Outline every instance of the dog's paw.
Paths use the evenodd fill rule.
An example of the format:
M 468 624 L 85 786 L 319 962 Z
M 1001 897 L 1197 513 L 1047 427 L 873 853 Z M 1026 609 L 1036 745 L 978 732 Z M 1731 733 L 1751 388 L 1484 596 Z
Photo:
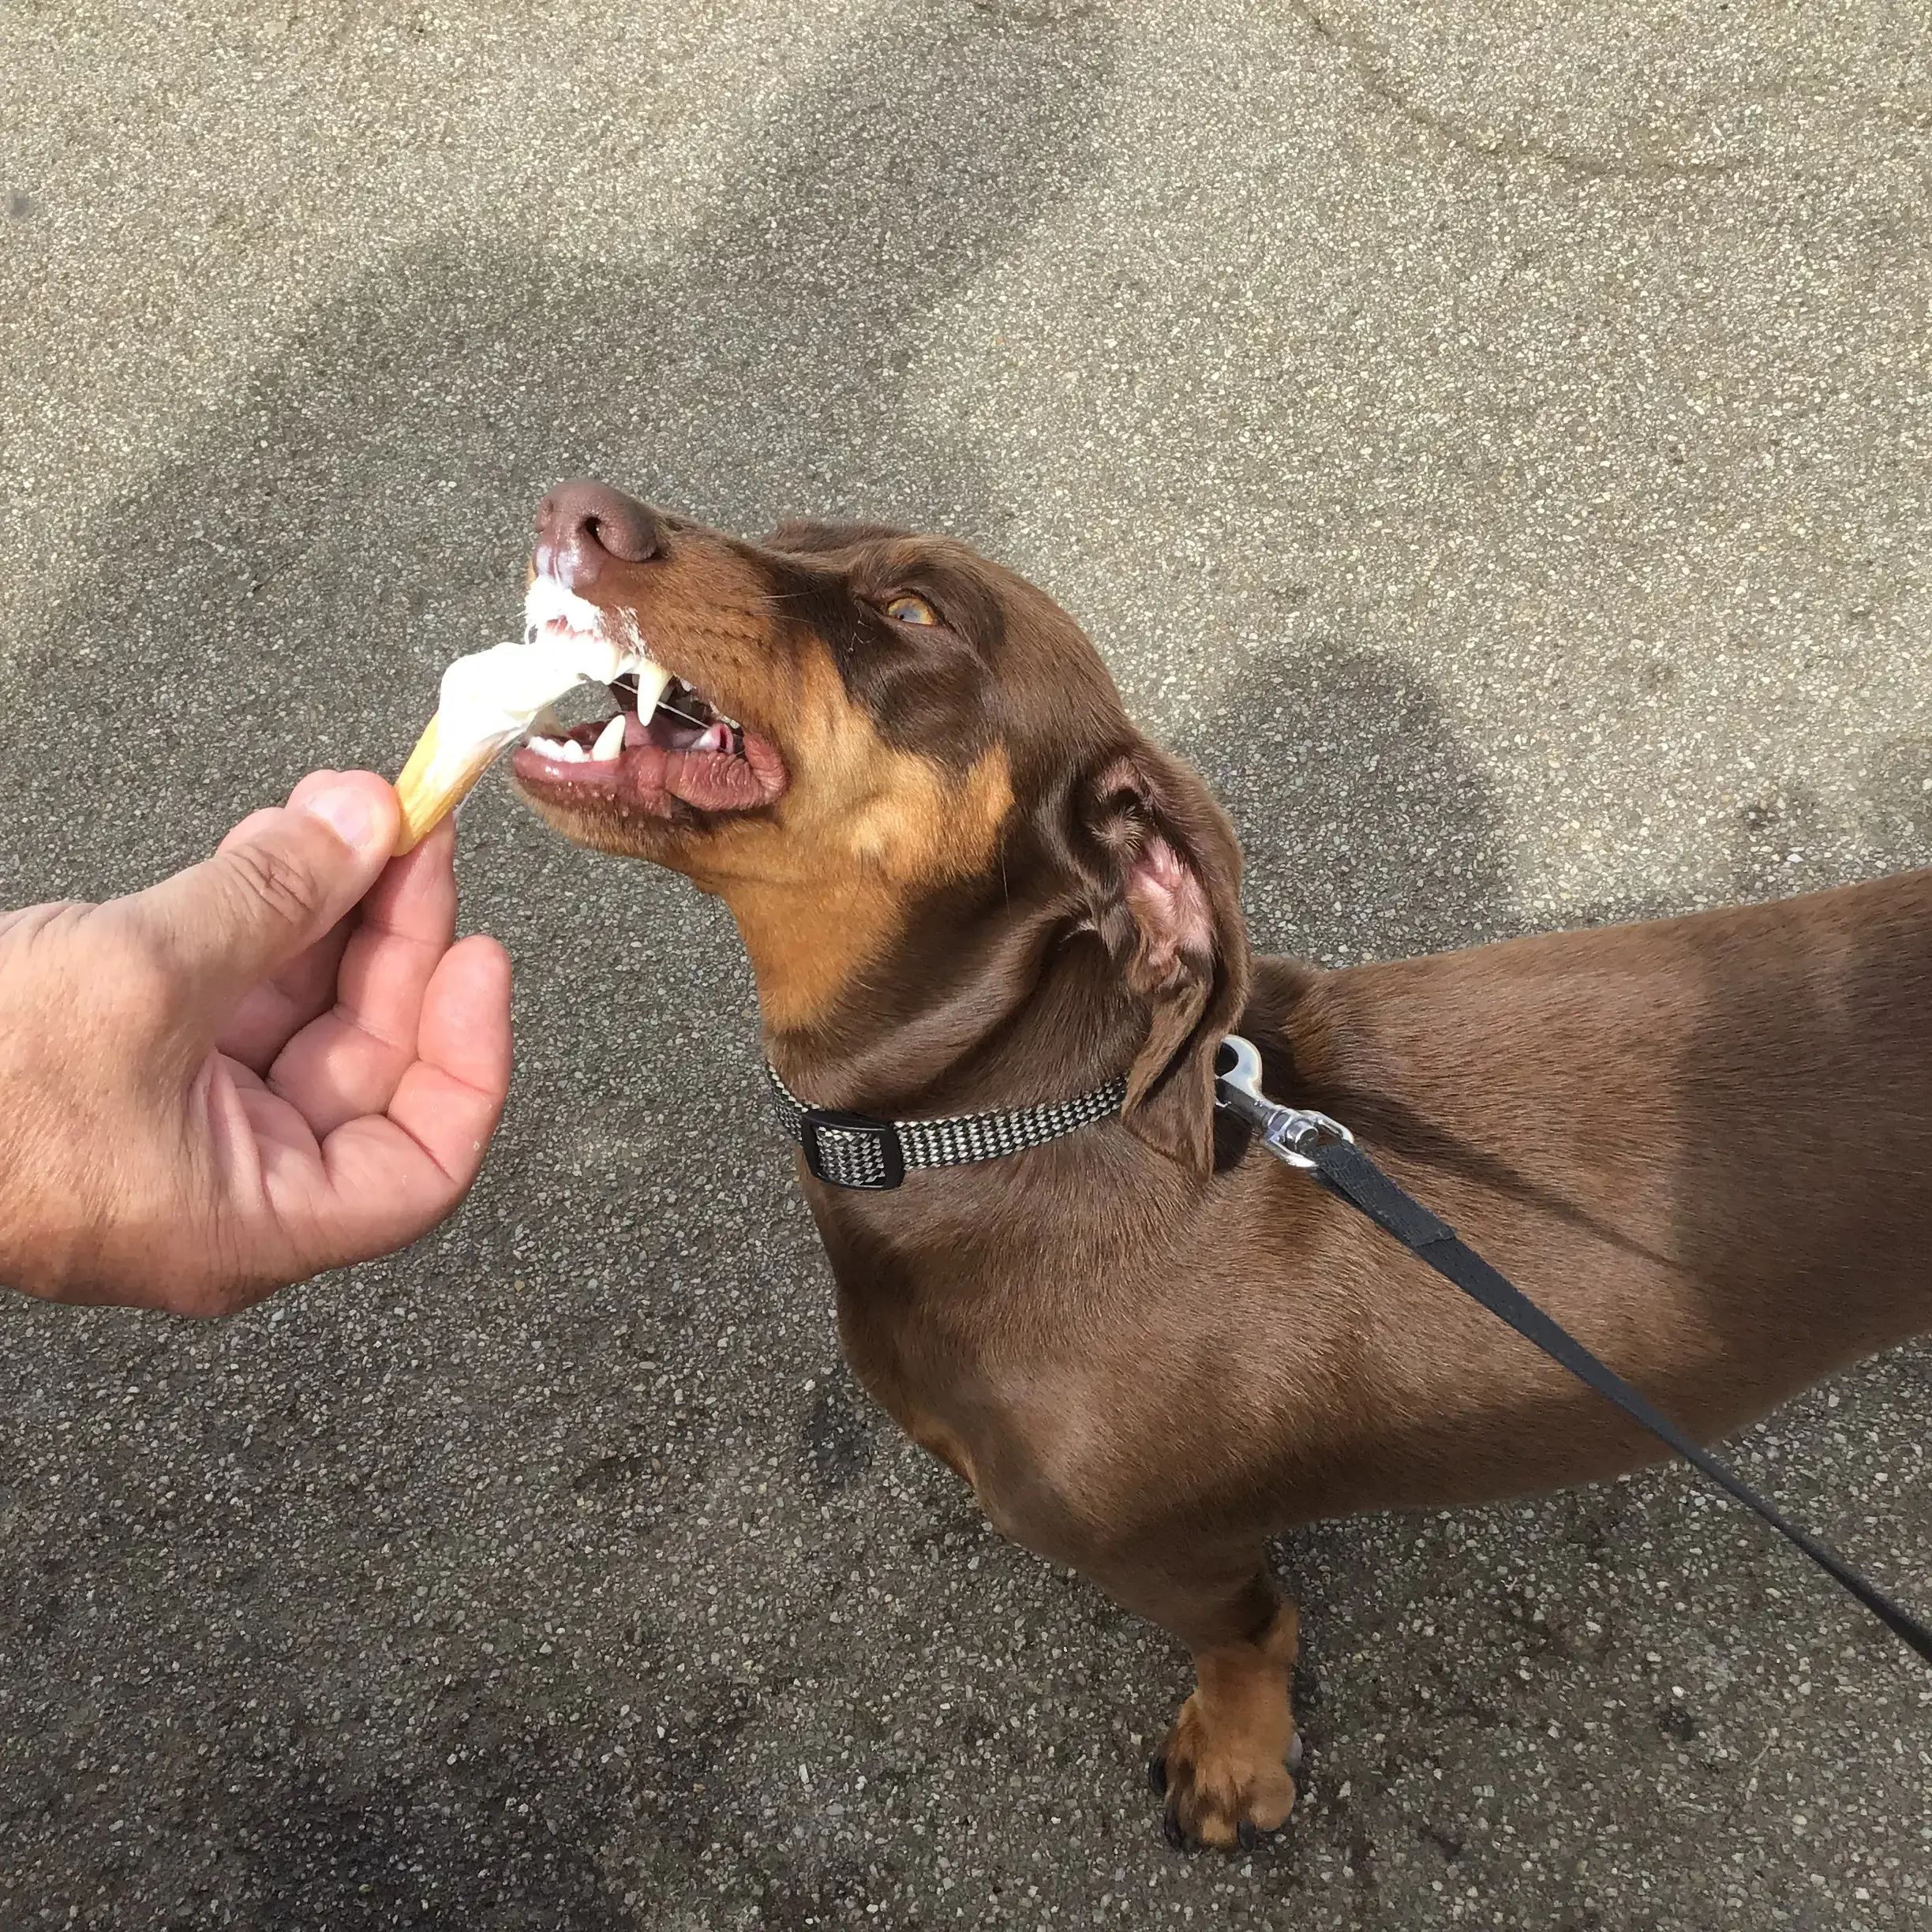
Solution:
M 1203 1845 L 1229 1851 L 1252 1848 L 1261 1835 L 1277 1830 L 1286 1822 L 1297 1792 L 1291 1772 L 1301 1763 L 1301 1739 L 1291 1730 L 1286 1746 L 1271 1725 L 1218 1730 L 1203 1718 L 1198 1694 L 1189 1698 L 1165 1744 L 1148 1765 L 1150 1785 L 1166 1801 L 1163 1829 L 1176 1849 L 1191 1850 Z

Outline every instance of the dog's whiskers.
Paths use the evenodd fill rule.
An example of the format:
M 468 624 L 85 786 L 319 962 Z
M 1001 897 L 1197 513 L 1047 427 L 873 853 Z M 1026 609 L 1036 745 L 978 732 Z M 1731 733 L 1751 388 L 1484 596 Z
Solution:
M 702 729 L 710 723 L 717 721 L 700 719 L 661 699 L 654 709 L 654 713 L 661 713 Z

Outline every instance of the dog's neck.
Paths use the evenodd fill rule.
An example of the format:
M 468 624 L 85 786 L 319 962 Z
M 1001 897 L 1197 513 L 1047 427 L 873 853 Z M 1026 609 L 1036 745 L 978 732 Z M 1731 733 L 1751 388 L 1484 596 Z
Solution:
M 862 878 L 780 885 L 762 880 L 704 886 L 726 900 L 753 968 L 769 1054 L 771 1041 L 814 1038 L 850 1003 L 852 989 L 870 976 L 893 942 L 899 923 L 897 906 L 883 889 Z
M 781 991 L 793 983 L 775 953 L 788 945 L 808 955 L 822 953 L 809 930 L 788 933 L 739 917 L 758 983 L 766 1054 L 789 1087 L 813 1104 L 900 1118 L 1026 1105 L 1067 1098 L 1110 1080 L 1125 1069 L 1147 1032 L 1145 1008 L 1126 988 L 1096 934 L 1080 930 L 1062 896 L 1050 892 L 1007 898 L 998 881 L 988 890 L 983 882 L 934 896 L 807 1024 L 786 1024 L 793 1009 Z M 819 908 L 812 922 L 836 915 L 836 908 Z

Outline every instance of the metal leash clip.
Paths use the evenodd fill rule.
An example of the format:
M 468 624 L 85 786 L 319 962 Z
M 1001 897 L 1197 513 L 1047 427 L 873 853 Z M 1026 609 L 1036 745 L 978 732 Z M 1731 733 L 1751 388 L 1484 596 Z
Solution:
M 1291 1166 L 1312 1170 L 1317 1165 L 1309 1152 L 1304 1151 L 1327 1136 L 1354 1144 L 1354 1136 L 1346 1127 L 1320 1112 L 1290 1107 L 1269 1099 L 1260 1089 L 1263 1069 L 1256 1048 L 1244 1035 L 1225 1035 L 1218 1050 L 1215 1063 L 1217 1104 L 1241 1115 L 1256 1128 L 1268 1150 Z

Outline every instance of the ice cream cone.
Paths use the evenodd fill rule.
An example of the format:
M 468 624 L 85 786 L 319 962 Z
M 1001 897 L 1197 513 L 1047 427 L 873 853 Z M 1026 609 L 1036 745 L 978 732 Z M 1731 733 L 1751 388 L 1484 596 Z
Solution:
M 432 717 L 395 784 L 402 812 L 402 829 L 395 850 L 399 856 L 413 849 L 452 811 L 481 777 L 502 747 L 492 740 L 473 746 L 454 758 L 439 756 L 440 713 Z

